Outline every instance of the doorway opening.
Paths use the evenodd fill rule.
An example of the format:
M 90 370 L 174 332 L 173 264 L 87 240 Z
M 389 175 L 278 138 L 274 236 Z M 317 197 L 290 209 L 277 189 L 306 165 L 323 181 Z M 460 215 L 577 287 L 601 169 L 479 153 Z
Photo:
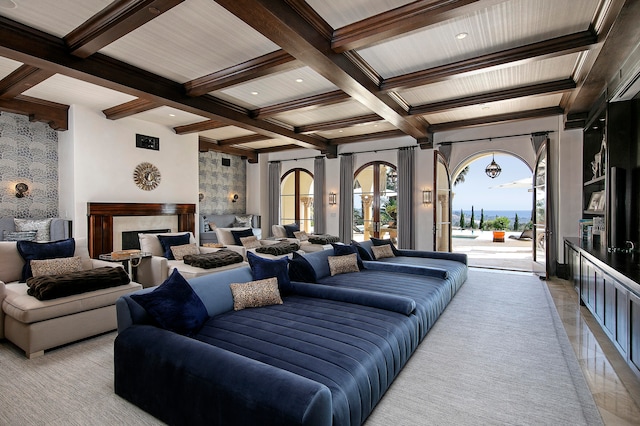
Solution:
M 525 161 L 511 154 L 498 152 L 486 152 L 478 154 L 464 162 L 452 174 L 451 198 L 452 212 L 452 251 L 467 254 L 469 265 L 475 267 L 533 272 L 544 271 L 544 265 L 535 262 L 534 249 L 535 245 L 533 179 L 533 171 Z

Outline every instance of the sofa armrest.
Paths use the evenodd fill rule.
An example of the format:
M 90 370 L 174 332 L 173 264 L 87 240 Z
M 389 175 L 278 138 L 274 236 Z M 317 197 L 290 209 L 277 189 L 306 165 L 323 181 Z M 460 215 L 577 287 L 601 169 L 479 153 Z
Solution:
M 467 255 L 462 253 L 439 252 L 431 251 L 410 250 L 406 249 L 396 249 L 397 253 L 396 256 L 419 257 L 441 259 L 457 261 L 467 265 Z
M 137 325 L 125 330 L 117 336 L 114 345 L 114 385 L 116 394 L 137 405 L 168 424 L 249 424 L 272 425 L 292 424 L 307 425 L 332 425 L 332 406 L 331 393 L 325 385 L 287 371 L 202 342 L 151 326 Z
M 167 279 L 169 268 L 167 259 L 161 256 L 152 256 L 144 259 L 143 258 L 137 268 L 137 281 L 145 287 L 155 286 L 159 285 Z
M 365 269 L 402 273 L 407 273 L 417 275 L 429 276 L 443 279 L 447 279 L 449 277 L 449 273 L 447 270 L 433 267 L 400 264 L 375 261 L 363 261 Z

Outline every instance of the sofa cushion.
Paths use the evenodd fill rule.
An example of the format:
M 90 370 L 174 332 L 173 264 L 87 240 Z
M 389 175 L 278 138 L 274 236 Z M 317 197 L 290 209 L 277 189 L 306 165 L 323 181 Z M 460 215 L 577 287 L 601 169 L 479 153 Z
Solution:
M 252 214 L 248 214 L 246 215 L 236 215 L 234 219 L 233 226 L 234 227 L 247 227 L 251 228 L 252 226 L 252 222 L 253 216 Z
M 75 272 L 83 270 L 82 259 L 78 256 L 64 258 L 48 259 L 41 260 L 35 259 L 30 262 L 31 264 L 32 273 L 33 277 L 36 277 L 44 275 L 56 275 L 65 274 L 71 272 Z
M 173 255 L 175 260 L 183 260 L 185 255 L 192 255 L 200 253 L 198 246 L 194 243 L 192 244 L 187 244 L 181 245 L 171 246 L 171 251 Z
M 357 265 L 360 270 L 364 269 L 364 265 L 356 248 L 350 245 L 340 244 L 336 244 L 332 244 L 335 256 L 339 256 L 352 254 L 356 253 Z
M 36 237 L 37 232 L 36 230 L 28 231 L 13 231 L 13 232 L 4 230 L 3 233 L 3 241 L 34 241 Z
M 376 260 L 378 259 L 395 257 L 394 253 L 392 249 L 392 246 L 388 244 L 383 244 L 385 245 L 375 246 L 375 244 L 372 248 L 373 254 Z
M 24 282 L 28 278 L 32 276 L 30 261 L 36 259 L 47 259 L 71 257 L 74 255 L 75 249 L 75 239 L 70 239 L 52 242 L 41 243 L 26 241 L 20 241 L 16 242 L 17 249 L 25 262 L 23 267 L 21 280 Z
M 241 246 L 242 246 L 242 243 L 241 238 L 245 237 L 249 237 L 254 235 L 252 230 L 253 229 L 249 228 L 248 229 L 236 230 L 232 230 L 230 231 L 233 237 L 234 241 L 234 245 Z
M 390 245 L 394 254 L 394 255 L 398 256 L 398 251 L 393 243 L 390 239 L 380 239 L 371 237 L 370 239 L 374 247 L 375 246 Z
M 275 238 L 279 239 L 283 238 L 287 238 L 287 234 L 285 229 L 284 226 L 275 224 L 273 225 L 272 226 L 272 233 Z
M 309 240 L 309 235 L 304 231 L 294 231 L 293 233 L 295 238 L 299 240 L 301 242 Z
M 360 243 L 352 240 L 351 246 L 355 246 L 361 259 L 365 261 L 372 261 L 374 260 L 371 253 Z
M 164 257 L 164 250 L 162 246 L 158 237 L 161 236 L 180 236 L 185 234 L 185 232 L 180 232 L 176 233 L 161 233 L 157 234 L 149 233 L 139 233 L 138 235 L 140 246 L 141 251 L 143 252 L 152 254 L 152 256 L 157 256 Z M 197 243 L 192 233 L 189 231 L 189 241 L 186 243 Z
M 171 246 L 175 246 L 189 244 L 190 240 L 190 233 L 186 233 L 178 235 L 156 235 L 162 247 L 163 251 L 163 256 L 170 260 L 174 260 L 175 258 L 171 250 Z
M 247 257 L 252 273 L 254 280 L 259 280 L 268 278 L 277 277 L 280 287 L 289 283 L 288 266 L 288 258 L 284 257 L 279 259 L 269 259 L 261 257 L 251 252 L 247 252 Z
M 202 301 L 178 271 L 174 270 L 169 278 L 154 290 L 148 293 L 131 295 L 132 299 L 142 306 L 147 312 L 162 328 L 185 335 L 191 335 L 197 332 L 208 318 L 208 313 Z
M 230 286 L 232 292 L 234 303 L 234 310 L 238 311 L 247 308 L 253 308 L 278 304 L 283 304 L 278 287 L 278 281 L 276 277 L 270 278 L 243 283 L 231 283 Z
M 289 261 L 289 277 L 291 281 L 296 281 L 312 283 L 316 283 L 316 276 L 315 271 L 312 266 L 304 256 L 294 251 L 293 256 Z
M 286 236 L 289 238 L 295 238 L 294 232 L 296 232 L 300 231 L 300 229 L 299 224 L 295 223 L 291 223 L 293 224 L 283 225 L 286 232 Z
M 242 246 L 248 249 L 252 249 L 256 248 L 261 247 L 261 244 L 257 237 L 258 236 L 253 235 L 251 236 L 246 237 L 242 237 L 240 238 L 241 244 Z
M 21 281 L 23 268 L 25 262 L 17 250 L 17 243 L 14 241 L 0 241 L 0 281 L 7 283 Z
M 47 242 L 51 240 L 50 235 L 50 229 L 52 220 L 51 218 L 45 219 L 14 219 L 16 231 L 22 232 L 23 231 L 37 230 L 35 241 L 42 242 Z
M 345 273 L 355 272 L 359 272 L 360 270 L 357 264 L 357 255 L 354 253 L 351 254 L 338 256 L 329 256 L 328 259 L 330 272 L 332 276 Z
M 236 232 L 244 230 L 252 230 L 249 228 L 244 229 L 236 228 L 228 228 L 218 227 L 215 231 L 217 238 L 219 243 L 223 244 L 224 246 L 235 245 L 240 245 L 242 244 L 237 244 L 232 231 Z M 241 237 L 254 235 L 253 233 L 245 235 L 241 235 Z

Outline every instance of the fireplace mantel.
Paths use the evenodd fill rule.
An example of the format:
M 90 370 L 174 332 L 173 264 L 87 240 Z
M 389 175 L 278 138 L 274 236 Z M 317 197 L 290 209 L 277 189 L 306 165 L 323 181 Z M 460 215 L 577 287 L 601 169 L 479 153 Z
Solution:
M 90 202 L 87 205 L 88 223 L 88 244 L 91 258 L 96 258 L 101 254 L 113 252 L 113 216 L 143 216 L 178 215 L 178 232 L 195 232 L 195 218 L 196 208 L 195 204 L 155 203 L 114 203 Z

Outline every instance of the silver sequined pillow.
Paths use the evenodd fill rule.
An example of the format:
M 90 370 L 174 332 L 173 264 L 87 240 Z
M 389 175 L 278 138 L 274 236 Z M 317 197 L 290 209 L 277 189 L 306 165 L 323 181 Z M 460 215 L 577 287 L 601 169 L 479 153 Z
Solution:
M 303 241 L 308 241 L 309 238 L 307 233 L 304 231 L 294 231 L 293 233 L 295 238 L 302 242 Z
M 47 219 L 36 220 L 28 219 L 14 219 L 15 229 L 20 232 L 27 231 L 37 231 L 35 239 L 36 242 L 46 242 L 50 241 L 50 227 L 52 219 L 51 218 Z
M 233 227 L 244 227 L 251 228 L 252 226 L 252 222 L 253 216 L 254 215 L 251 214 L 247 215 L 243 215 L 235 216 L 233 224 Z
M 234 310 L 238 311 L 246 308 L 268 306 L 278 304 L 283 304 L 279 291 L 277 278 L 276 277 L 244 283 L 234 283 L 230 284 L 234 303 Z
M 76 257 L 59 258 L 40 260 L 31 260 L 30 263 L 32 272 L 34 277 L 45 275 L 60 275 L 83 270 L 81 257 L 75 256 Z
M 257 236 L 250 236 L 248 237 L 241 237 L 240 240 L 243 246 L 247 249 L 252 249 L 257 248 L 262 246 L 262 245 L 258 239 Z
M 194 243 L 190 244 L 187 244 L 175 246 L 171 246 L 170 248 L 173 255 L 176 260 L 183 260 L 183 257 L 187 255 L 200 254 L 198 246 Z
M 331 276 L 339 274 L 354 272 L 360 272 L 357 263 L 357 253 L 351 253 L 353 254 L 338 256 L 328 256 L 328 259 Z
M 37 231 L 33 230 L 34 231 L 17 231 L 13 232 L 4 230 L 3 235 L 3 241 L 34 241 L 36 237 Z
M 391 245 L 387 244 L 379 246 L 372 246 L 371 248 L 375 259 L 387 258 L 391 257 L 395 257 Z

